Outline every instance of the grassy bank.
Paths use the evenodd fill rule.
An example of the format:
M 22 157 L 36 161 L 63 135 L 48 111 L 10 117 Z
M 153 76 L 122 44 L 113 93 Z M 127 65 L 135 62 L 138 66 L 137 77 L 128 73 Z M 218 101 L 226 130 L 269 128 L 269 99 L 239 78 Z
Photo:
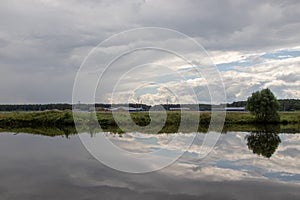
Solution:
M 69 138 L 70 136 L 78 134 L 78 132 L 75 127 L 71 126 L 66 127 L 12 127 L 0 128 L 0 132 L 10 132 L 16 134 L 21 133 L 25 133 L 44 136 L 53 137 L 59 136 Z M 223 129 L 222 133 L 233 132 L 262 132 L 266 130 L 264 126 L 257 126 L 249 124 L 243 125 L 225 125 Z M 300 125 L 296 124 L 291 124 L 289 125 L 271 125 L 273 130 L 276 129 L 276 131 L 271 131 L 278 133 L 287 133 L 291 134 L 296 133 L 300 133 Z M 119 128 L 115 127 L 107 127 L 104 131 L 113 133 L 124 133 Z M 99 129 L 95 128 L 87 132 L 92 135 L 103 131 Z M 166 128 L 165 130 L 159 132 L 166 133 L 176 133 L 176 130 L 169 129 L 169 132 Z M 203 133 L 207 133 L 207 128 L 202 128 L 199 132 Z
M 206 132 L 210 123 L 211 115 L 209 112 L 195 112 L 191 111 L 182 113 L 184 117 L 181 121 L 181 113 L 178 111 L 167 112 L 167 119 L 163 112 L 151 112 L 151 119 L 148 112 L 136 112 L 130 113 L 130 119 L 124 112 L 117 112 L 113 114 L 110 112 L 97 112 L 97 121 L 92 120 L 92 113 L 80 113 L 76 114 L 78 120 L 81 125 L 86 126 L 95 125 L 99 123 L 101 124 L 101 128 L 105 131 L 118 132 L 123 132 L 118 126 L 125 127 L 129 127 L 129 132 L 133 128 L 135 124 L 145 129 L 140 130 L 147 132 L 151 132 L 154 130 L 147 129 L 147 125 L 151 123 L 152 127 L 157 127 L 160 132 L 178 132 L 178 130 L 189 132 L 189 130 L 194 131 L 193 125 L 197 124 L 197 117 L 200 117 L 200 121 L 198 129 L 199 132 Z M 12 129 L 19 129 L 28 127 L 35 128 L 44 127 L 64 129 L 66 127 L 74 127 L 73 116 L 71 112 L 45 111 L 47 112 L 6 112 L 0 113 L 0 126 L 3 130 Z M 233 130 L 237 128 L 241 130 L 249 130 L 255 123 L 254 116 L 247 112 L 228 112 L 226 116 L 224 130 Z M 300 112 L 280 112 L 280 125 L 291 125 L 294 127 L 300 127 Z M 132 118 L 134 122 L 133 124 L 130 123 Z
M 64 126 L 72 126 L 74 125 L 73 121 L 73 117 L 71 112 L 62 112 L 52 111 L 48 111 L 46 112 L 4 112 L 0 113 L 0 127 L 28 127 L 43 126 L 47 127 Z

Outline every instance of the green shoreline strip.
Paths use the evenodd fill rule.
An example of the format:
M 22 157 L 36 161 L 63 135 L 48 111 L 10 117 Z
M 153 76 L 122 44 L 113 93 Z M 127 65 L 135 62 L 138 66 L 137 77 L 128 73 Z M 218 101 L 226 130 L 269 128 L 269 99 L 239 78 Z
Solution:
M 22 132 L 30 130 L 37 133 L 41 132 L 47 135 L 64 135 L 75 134 L 76 130 L 74 124 L 72 112 L 68 111 L 46 111 L 42 112 L 0 112 L 0 132 L 9 131 Z M 268 126 L 276 127 L 287 132 L 299 132 L 300 128 L 300 114 L 299 110 L 294 112 L 279 112 L 280 116 L 280 124 L 257 124 L 253 115 L 248 112 L 227 112 L 223 132 L 232 131 L 254 131 L 258 129 L 257 127 Z M 118 112 L 114 113 L 115 116 L 110 112 L 97 112 L 97 118 L 98 122 L 91 120 L 91 117 L 86 117 L 95 114 L 93 113 L 80 113 L 76 114 L 80 122 L 83 127 L 93 127 L 99 122 L 103 131 L 119 133 L 123 132 L 118 126 L 114 118 L 117 117 L 122 125 L 122 127 L 130 126 L 124 112 Z M 210 112 L 202 112 L 188 111 L 183 113 L 187 116 L 187 121 L 183 121 L 184 127 L 180 130 L 185 130 L 185 132 L 190 132 L 190 124 L 195 124 L 198 116 L 200 116 L 200 121 L 198 129 L 199 132 L 207 132 L 211 117 Z M 177 133 L 181 121 L 181 111 L 168 111 L 165 125 L 160 129 L 159 133 Z M 151 121 L 148 112 L 132 112 L 130 114 L 131 118 L 137 125 L 146 127 Z M 164 122 L 164 116 L 162 112 L 153 112 L 153 124 L 160 125 L 163 120 Z M 145 129 L 146 133 L 154 132 L 149 129 Z M 96 128 L 90 131 L 92 132 L 96 132 L 100 130 Z M 192 128 L 191 131 L 195 131 Z

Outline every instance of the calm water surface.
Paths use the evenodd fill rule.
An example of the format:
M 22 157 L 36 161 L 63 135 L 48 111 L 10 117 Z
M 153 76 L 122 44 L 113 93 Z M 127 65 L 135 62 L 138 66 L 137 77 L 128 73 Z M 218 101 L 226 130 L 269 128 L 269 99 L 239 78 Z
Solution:
M 128 174 L 111 169 L 95 160 L 85 149 L 76 135 L 69 138 L 59 136 L 51 137 L 21 133 L 17 134 L 11 133 L 0 133 L 0 200 L 67 199 L 81 200 L 92 199 L 209 199 L 300 199 L 300 134 L 274 134 L 267 137 L 259 133 L 235 132 L 220 135 L 220 139 L 212 152 L 204 159 L 198 159 L 199 150 L 203 137 L 197 137 L 190 149 L 176 162 L 170 166 L 159 171 L 145 174 Z M 112 134 L 108 134 L 112 142 L 124 149 L 135 152 L 146 152 L 161 148 L 168 148 L 167 143 L 172 138 L 171 134 L 149 135 L 139 134 L 139 137 L 129 133 L 121 136 Z

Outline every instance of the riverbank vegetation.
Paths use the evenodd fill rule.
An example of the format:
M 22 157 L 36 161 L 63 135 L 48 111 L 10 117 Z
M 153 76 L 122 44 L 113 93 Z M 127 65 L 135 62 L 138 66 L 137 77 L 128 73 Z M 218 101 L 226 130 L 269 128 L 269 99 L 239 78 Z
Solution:
M 65 132 L 71 134 L 76 130 L 74 124 L 72 112 L 68 111 L 64 112 L 58 111 L 47 111 L 43 112 L 4 112 L 0 113 L 0 126 L 1 130 L 32 128 L 42 129 L 40 128 L 44 126 L 45 130 L 58 130 L 59 133 L 62 129 L 61 135 Z M 187 111 L 183 113 L 179 111 L 168 111 L 166 120 L 165 117 L 164 112 L 157 111 L 150 114 L 152 117 L 151 119 L 148 112 L 131 112 L 130 117 L 134 123 L 140 127 L 145 127 L 145 132 L 150 132 L 153 130 L 147 129 L 147 125 L 150 124 L 160 126 L 159 132 L 171 133 L 178 132 L 180 126 L 181 124 L 181 131 L 185 132 L 194 131 L 192 125 L 197 123 L 197 118 L 200 117 L 198 132 L 207 132 L 211 118 L 211 112 L 201 112 Z M 132 125 L 126 116 L 129 116 L 124 112 L 96 112 L 97 120 L 93 120 L 94 112 L 78 112 L 76 116 L 78 123 L 84 127 L 94 127 L 96 132 L 99 123 L 103 131 L 120 133 L 125 131 L 118 126 L 125 127 L 131 127 Z M 225 120 L 225 125 L 223 131 L 250 131 L 259 124 L 257 124 L 255 117 L 248 112 L 227 112 Z M 300 129 L 300 111 L 295 112 L 279 112 L 280 121 L 278 123 L 281 127 L 285 127 L 286 130 L 295 130 Z M 181 120 L 182 113 L 185 117 Z M 50 131 L 47 133 L 51 134 Z

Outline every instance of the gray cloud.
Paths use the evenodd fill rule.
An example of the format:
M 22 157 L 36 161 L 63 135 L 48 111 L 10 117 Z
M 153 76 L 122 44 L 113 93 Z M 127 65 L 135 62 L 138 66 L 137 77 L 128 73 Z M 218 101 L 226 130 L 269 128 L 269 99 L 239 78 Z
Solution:
M 225 52 L 229 50 L 240 51 L 261 51 L 276 48 L 287 48 L 300 45 L 298 33 L 300 26 L 299 20 L 300 16 L 300 1 L 241 1 L 237 2 L 232 0 L 222 1 L 134 1 L 130 2 L 116 1 L 98 1 L 90 0 L 82 2 L 77 0 L 63 1 L 33 0 L 24 2 L 11 0 L 13 1 L 1 1 L 0 6 L 0 71 L 1 75 L 0 82 L 0 103 L 25 103 L 38 102 L 45 103 L 51 101 L 66 101 L 71 102 L 71 95 L 75 74 L 84 58 L 93 47 L 111 35 L 127 29 L 146 26 L 156 26 L 174 29 L 182 32 L 194 38 L 202 44 L 206 49 L 211 50 Z M 289 79 L 286 74 L 282 79 Z

